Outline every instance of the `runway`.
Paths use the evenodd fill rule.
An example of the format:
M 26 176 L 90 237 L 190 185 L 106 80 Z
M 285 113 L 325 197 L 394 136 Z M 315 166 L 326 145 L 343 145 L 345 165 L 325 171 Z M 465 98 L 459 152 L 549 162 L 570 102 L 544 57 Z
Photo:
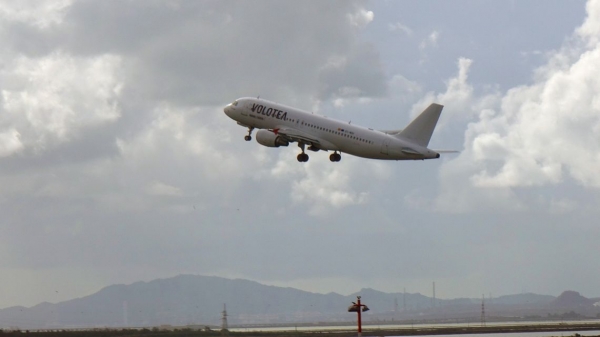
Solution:
M 514 337 L 521 337 L 524 333 L 528 336 L 559 336 L 579 334 L 586 336 L 600 336 L 600 319 L 591 321 L 561 322 L 511 322 L 489 323 L 484 326 L 478 323 L 410 325 L 377 325 L 369 324 L 363 325 L 363 336 L 412 336 L 435 335 L 469 335 L 473 337 L 478 334 L 509 334 Z M 237 328 L 229 330 L 237 335 L 256 336 L 263 335 L 267 336 L 288 335 L 295 333 L 302 336 L 352 336 L 356 335 L 356 326 L 304 326 L 302 327 L 269 327 Z

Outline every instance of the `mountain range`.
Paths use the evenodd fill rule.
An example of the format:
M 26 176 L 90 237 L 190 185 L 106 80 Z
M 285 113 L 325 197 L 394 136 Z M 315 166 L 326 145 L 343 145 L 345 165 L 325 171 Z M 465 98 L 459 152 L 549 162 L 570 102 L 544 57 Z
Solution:
M 29 308 L 18 306 L 0 310 L 0 328 L 43 329 L 86 327 L 144 327 L 166 325 L 180 326 L 189 325 L 211 326 L 217 328 L 221 325 L 222 312 L 226 303 L 229 325 L 268 324 L 294 324 L 310 322 L 349 322 L 356 318 L 346 310 L 358 294 L 371 310 L 365 314 L 365 321 L 391 321 L 435 319 L 479 319 L 482 299 L 433 299 L 418 293 L 387 293 L 367 288 L 350 295 L 312 293 L 292 288 L 269 286 L 248 280 L 192 275 L 180 275 L 175 277 L 125 285 L 114 285 L 106 287 L 91 295 L 54 304 L 45 302 Z M 530 293 L 504 296 L 486 300 L 487 312 L 490 316 L 557 315 L 567 312 L 591 316 L 600 315 L 599 299 L 588 299 L 573 291 L 567 291 L 557 297 Z

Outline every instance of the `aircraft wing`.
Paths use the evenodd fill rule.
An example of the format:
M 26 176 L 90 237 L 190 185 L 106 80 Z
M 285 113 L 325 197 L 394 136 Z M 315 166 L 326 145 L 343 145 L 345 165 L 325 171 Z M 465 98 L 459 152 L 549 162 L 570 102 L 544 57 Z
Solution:
M 293 128 L 287 127 L 283 127 L 272 130 L 277 134 L 283 137 L 287 140 L 291 142 L 297 142 L 306 144 L 311 145 L 324 150 L 329 150 L 338 151 L 339 148 L 328 141 L 324 140 L 320 138 L 310 134 Z
M 460 151 L 456 150 L 432 150 L 438 153 L 460 153 Z

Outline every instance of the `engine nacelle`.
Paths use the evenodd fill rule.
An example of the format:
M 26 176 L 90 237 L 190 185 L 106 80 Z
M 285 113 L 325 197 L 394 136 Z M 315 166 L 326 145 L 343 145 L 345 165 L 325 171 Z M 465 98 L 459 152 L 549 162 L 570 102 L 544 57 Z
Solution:
M 264 146 L 273 147 L 288 146 L 289 142 L 271 131 L 265 130 L 259 130 L 256 134 L 256 139 L 258 143 Z

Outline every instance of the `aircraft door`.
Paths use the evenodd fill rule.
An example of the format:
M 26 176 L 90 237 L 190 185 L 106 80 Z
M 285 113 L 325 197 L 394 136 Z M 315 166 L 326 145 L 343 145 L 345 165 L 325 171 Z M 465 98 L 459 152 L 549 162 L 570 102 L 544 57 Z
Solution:
M 379 151 L 383 154 L 389 155 L 389 148 L 390 140 L 388 139 L 384 139 L 384 141 L 382 143 L 381 151 Z

